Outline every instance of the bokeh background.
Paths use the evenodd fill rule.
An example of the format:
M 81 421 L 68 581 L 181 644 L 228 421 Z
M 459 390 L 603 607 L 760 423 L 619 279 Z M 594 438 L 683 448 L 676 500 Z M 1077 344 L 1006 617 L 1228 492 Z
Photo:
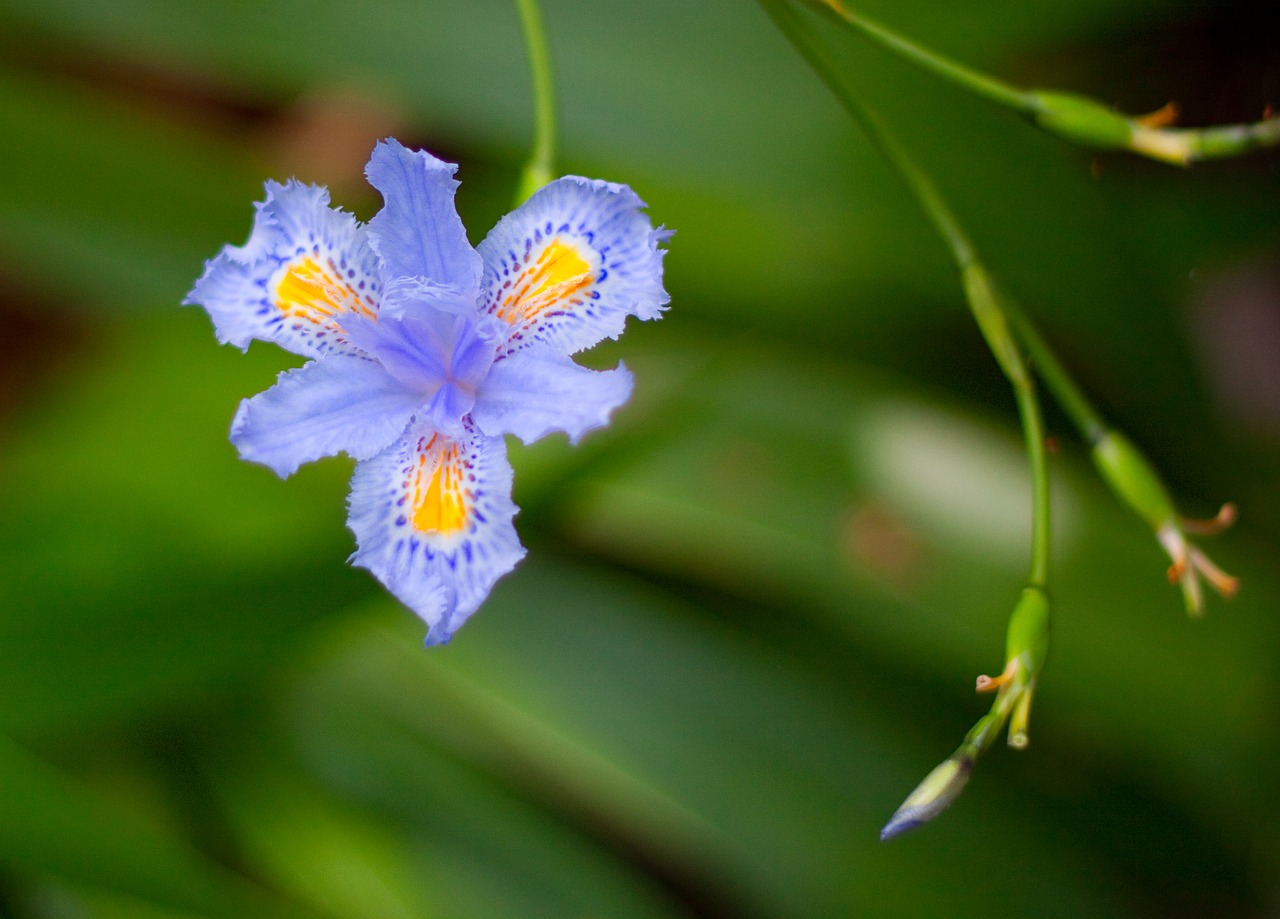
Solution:
M 1152 455 L 1190 515 L 1237 500 L 1242 522 L 1210 549 L 1244 583 L 1239 597 L 1189 621 L 1152 536 L 1102 489 L 1063 415 L 1053 412 L 1055 635 L 1025 754 L 993 749 L 959 802 L 935 824 L 883 845 L 877 829 L 986 707 L 971 680 L 1002 665 L 1003 631 L 1028 561 L 1028 485 L 1011 396 L 969 318 L 945 253 L 900 186 L 752 2 L 544 0 L 562 110 L 562 170 L 631 183 L 675 235 L 667 262 L 671 310 L 585 358 L 635 369 L 637 394 L 610 427 L 571 450 L 561 438 L 512 451 L 527 559 L 447 648 L 422 650 L 423 625 L 346 562 L 346 459 L 319 462 L 286 482 L 238 460 L 225 435 L 235 406 L 294 360 L 274 347 L 218 348 L 203 312 L 177 306 L 210 255 L 245 238 L 264 177 L 328 183 L 336 200 L 367 220 L 380 204 L 360 173 L 374 141 L 389 134 L 461 163 L 459 205 L 475 243 L 508 206 L 531 133 L 530 87 L 517 14 L 506 0 L 112 0 L 1 0 L 0 38 L 0 915 L 32 919 L 573 917 L 1280 916 L 1280 718 L 1276 707 L 1280 642 L 1280 158 L 1273 152 L 1187 170 L 1073 149 L 855 40 L 825 31 L 860 84 L 950 195 L 992 267 L 1042 325 L 1104 411 Z M 1136 113 L 1176 100 L 1188 125 L 1255 119 L 1280 98 L 1280 16 L 1274 6 L 1204 0 L 866 0 L 860 8 L 928 44 L 1019 83 L 1077 89 Z

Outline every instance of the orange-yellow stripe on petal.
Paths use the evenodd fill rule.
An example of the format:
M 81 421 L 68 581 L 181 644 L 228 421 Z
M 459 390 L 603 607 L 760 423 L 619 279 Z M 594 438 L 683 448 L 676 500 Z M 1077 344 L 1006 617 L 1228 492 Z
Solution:
M 330 257 L 322 262 L 314 255 L 308 254 L 285 266 L 274 282 L 271 299 L 275 306 L 287 316 L 320 325 L 333 324 L 337 316 L 344 313 L 355 313 L 369 317 L 375 315 L 370 308 L 373 301 L 367 294 L 363 296 L 349 283 L 341 277 L 341 272 Z
M 530 321 L 564 303 L 593 282 L 594 272 L 588 254 L 575 243 L 557 237 L 552 239 L 534 256 L 526 256 L 522 267 L 503 298 L 495 315 L 512 324 Z
M 433 451 L 430 443 L 419 456 L 413 487 L 412 524 L 419 532 L 452 535 L 468 528 L 471 514 L 471 496 L 465 480 L 465 467 L 456 443 L 448 441 L 441 450 Z

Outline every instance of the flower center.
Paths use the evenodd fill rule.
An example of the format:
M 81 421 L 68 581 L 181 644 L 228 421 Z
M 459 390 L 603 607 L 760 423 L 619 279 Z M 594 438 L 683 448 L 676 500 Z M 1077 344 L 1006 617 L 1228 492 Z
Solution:
M 463 308 L 424 306 L 398 317 L 384 316 L 354 332 L 353 341 L 375 359 L 395 378 L 407 388 L 420 395 L 422 402 L 418 415 L 440 433 L 457 438 L 462 433 L 462 420 L 472 409 L 478 389 L 488 374 L 502 340 L 498 322 Z

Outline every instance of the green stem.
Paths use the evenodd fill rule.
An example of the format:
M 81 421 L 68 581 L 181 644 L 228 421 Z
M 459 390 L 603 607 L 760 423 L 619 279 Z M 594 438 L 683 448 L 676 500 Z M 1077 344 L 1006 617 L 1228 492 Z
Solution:
M 923 69 L 992 101 L 1009 107 L 1031 117 L 1038 112 L 1033 95 L 927 48 L 867 17 L 848 9 L 838 0 L 808 0 L 823 11 L 834 15 L 839 21 L 900 57 Z
M 761 6 L 851 116 L 862 128 L 874 145 L 887 160 L 907 186 L 933 225 L 943 237 L 961 270 L 976 258 L 970 240 L 930 178 L 914 166 L 908 155 L 874 112 L 861 103 L 839 75 L 836 64 L 808 27 L 784 0 L 759 0 Z
M 1071 376 L 1041 335 L 1036 327 L 1015 302 L 1006 301 L 1005 306 L 1012 328 L 1037 372 L 1038 376 L 1070 418 L 1086 444 L 1092 447 L 1106 435 L 1110 427 Z
M 1029 379 L 1026 385 L 1014 385 L 1014 391 L 1021 419 L 1032 478 L 1033 500 L 1033 514 L 1032 555 L 1028 584 L 1043 589 L 1047 587 L 1050 543 L 1050 497 L 1043 417 L 1033 381 Z
M 758 0 L 764 9 L 868 136 L 907 187 L 928 219 L 946 244 L 961 275 L 969 305 L 992 352 L 1013 387 L 1023 427 L 1032 477 L 1033 517 L 1032 557 L 1029 583 L 1042 589 L 1047 581 L 1050 542 L 1049 489 L 1043 418 L 1033 379 L 1022 350 L 1009 325 L 1009 301 L 996 288 L 990 276 L 978 258 L 970 238 L 931 178 L 922 171 L 878 115 L 857 98 L 851 88 L 845 83 L 825 49 L 784 0 Z
M 925 47 L 859 13 L 849 10 L 841 0 L 804 0 L 809 4 L 834 17 L 839 23 L 912 64 L 970 92 L 1011 109 L 1036 123 L 1039 127 L 1073 143 L 1097 149 L 1121 149 L 1159 161 L 1184 166 L 1196 161 L 1238 156 L 1258 149 L 1280 145 L 1280 116 L 1269 116 L 1257 122 L 1197 128 L 1173 128 L 1153 124 L 1151 118 L 1129 116 L 1090 98 L 1071 93 L 1023 89 L 983 73 Z
M 530 158 L 522 173 L 515 200 L 516 206 L 524 202 L 537 190 L 553 179 L 556 141 L 556 112 L 553 80 L 549 52 L 538 0 L 515 0 L 519 12 L 531 69 L 535 119 L 533 147 Z
M 1280 117 L 1272 116 L 1256 123 L 1219 126 L 1198 129 L 1185 129 L 1179 133 L 1190 135 L 1191 159 L 1200 160 L 1228 157 L 1261 148 L 1280 145 Z

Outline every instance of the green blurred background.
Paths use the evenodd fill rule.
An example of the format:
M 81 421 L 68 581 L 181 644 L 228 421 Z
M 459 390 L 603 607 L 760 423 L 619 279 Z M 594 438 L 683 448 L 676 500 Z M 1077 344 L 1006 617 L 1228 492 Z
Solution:
M 1157 460 L 1190 515 L 1237 500 L 1242 523 L 1209 548 L 1244 583 L 1239 597 L 1188 621 L 1152 536 L 1102 490 L 1063 416 L 1053 412 L 1055 638 L 1024 754 L 994 749 L 957 805 L 933 825 L 883 845 L 877 829 L 988 705 L 971 691 L 973 676 L 1001 668 L 1004 624 L 1025 574 L 1029 490 L 1011 397 L 968 316 L 944 252 L 900 186 L 752 2 L 544 0 L 562 111 L 562 170 L 631 183 L 675 235 L 667 262 L 671 312 L 586 358 L 636 370 L 636 395 L 610 427 L 571 451 L 561 438 L 512 453 L 527 559 L 448 648 L 423 651 L 421 623 L 346 562 L 346 459 L 323 461 L 286 482 L 238 460 L 225 435 L 238 400 L 265 388 L 291 359 L 274 347 L 218 348 L 202 311 L 177 307 L 208 256 L 245 238 L 264 177 L 329 183 L 336 201 L 368 219 L 380 204 L 360 173 L 375 140 L 388 134 L 461 163 L 459 205 L 475 243 L 507 207 L 531 134 L 530 90 L 517 16 L 507 0 L 114 0 L 0 0 L 0 892 L 0 915 L 30 919 L 228 917 L 481 917 L 1280 916 L 1280 717 L 1276 714 L 1280 523 L 1280 158 L 1274 153 L 1183 170 L 1111 156 L 1096 160 L 828 28 L 851 73 L 950 195 L 992 267 L 1041 323 L 1101 407 Z M 1188 125 L 1254 119 L 1280 98 L 1280 11 L 1209 0 L 865 0 L 860 9 L 943 51 L 1017 82 L 1079 90 L 1136 113 L 1178 100 Z

